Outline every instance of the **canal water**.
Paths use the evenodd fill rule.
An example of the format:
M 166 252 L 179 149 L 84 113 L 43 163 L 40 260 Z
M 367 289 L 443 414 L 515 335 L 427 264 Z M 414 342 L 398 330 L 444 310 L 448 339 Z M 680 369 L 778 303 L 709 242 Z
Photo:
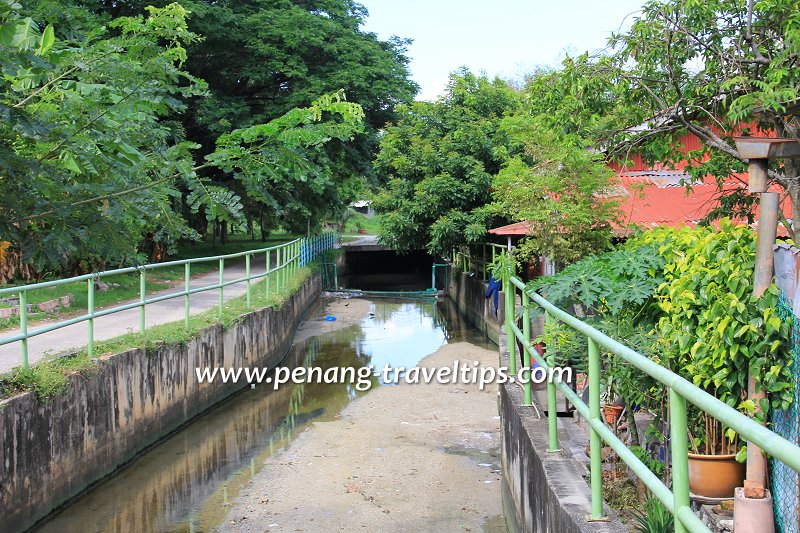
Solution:
M 33 530 L 41 533 L 94 532 L 157 533 L 212 532 L 228 514 L 228 504 L 261 468 L 269 456 L 290 445 L 295 436 L 313 422 L 334 419 L 349 402 L 368 392 L 358 392 L 353 384 L 285 384 L 276 390 L 266 384 L 245 389 L 203 415 L 142 455 Z M 325 302 L 321 301 L 312 309 L 283 366 L 356 367 L 371 365 L 379 369 L 386 363 L 395 366 L 412 366 L 447 343 L 464 341 L 488 348 L 488 341 L 464 321 L 450 301 L 374 299 L 369 316 L 354 325 L 315 335 L 314 322 L 321 321 Z

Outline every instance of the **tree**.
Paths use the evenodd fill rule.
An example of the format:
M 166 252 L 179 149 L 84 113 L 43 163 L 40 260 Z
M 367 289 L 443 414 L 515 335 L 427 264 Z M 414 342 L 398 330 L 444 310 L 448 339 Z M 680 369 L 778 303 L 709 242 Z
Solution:
M 610 69 L 624 81 L 617 93 L 623 99 L 630 126 L 645 125 L 646 127 L 609 132 L 610 144 L 618 154 L 634 148 L 651 161 L 679 161 L 683 158 L 675 141 L 678 134 L 686 132 L 696 135 L 703 143 L 703 147 L 690 153 L 688 170 L 696 179 L 711 175 L 719 181 L 746 168 L 734 146 L 733 135 L 772 132 L 781 137 L 800 138 L 800 126 L 796 114 L 800 73 L 797 64 L 800 53 L 800 9 L 794 0 L 715 0 L 704 2 L 685 0 L 651 0 L 644 5 L 642 13 L 627 32 L 616 36 L 610 41 L 614 49 L 613 64 L 598 65 L 597 75 L 606 77 Z M 787 160 L 769 170 L 769 178 L 783 187 L 795 210 L 800 208 L 800 168 L 797 161 Z M 750 211 L 753 198 L 740 194 L 735 198 L 726 200 L 724 208 Z M 796 241 L 800 236 L 800 225 L 792 230 Z
M 41 30 L 32 19 L 20 15 L 20 5 L 4 0 L 0 3 L 0 51 L 5 59 L 0 66 L 4 80 L 0 88 L 0 110 L 5 116 L 0 126 L 0 185 L 4 193 L 0 202 L 0 238 L 16 243 L 15 252 L 25 252 L 20 262 L 32 264 L 36 271 L 65 265 L 81 269 L 81 262 L 98 260 L 116 262 L 135 257 L 142 236 L 161 232 L 164 241 L 194 234 L 172 207 L 177 193 L 168 177 L 176 175 L 196 185 L 189 143 L 183 141 L 180 125 L 162 119 L 185 108 L 180 99 L 203 93 L 204 84 L 181 69 L 186 57 L 184 44 L 196 38 L 184 24 L 185 10 L 176 4 L 150 11 L 150 16 L 119 19 L 111 26 L 116 36 L 96 34 L 79 42 L 57 40 L 52 25 Z M 113 200 L 116 191 L 133 189 L 127 196 Z M 101 199 L 87 206 L 80 200 L 92 197 Z
M 418 87 L 410 80 L 405 50 L 410 41 L 394 37 L 384 42 L 361 28 L 368 13 L 362 5 L 352 0 L 260 0 L 208 2 L 196 0 L 185 0 L 181 2 L 191 14 L 188 28 L 202 37 L 188 45 L 187 72 L 209 83 L 207 96 L 187 100 L 188 110 L 179 117 L 185 127 L 187 139 L 200 145 L 198 160 L 213 150 L 218 136 L 232 130 L 270 121 L 296 108 L 307 106 L 321 95 L 344 90 L 349 100 L 360 104 L 364 110 L 366 127 L 351 141 L 344 143 L 334 140 L 325 146 L 326 168 L 330 170 L 328 178 L 337 184 L 324 203 L 293 203 L 288 206 L 262 200 L 261 195 L 251 198 L 240 188 L 232 175 L 215 169 L 204 169 L 202 173 L 216 183 L 243 194 L 244 215 L 249 221 L 258 220 L 266 231 L 281 225 L 296 231 L 305 231 L 307 224 L 318 225 L 320 220 L 339 211 L 375 182 L 372 163 L 377 151 L 378 131 L 394 118 L 395 105 L 413 100 Z M 90 0 L 76 5 L 85 6 L 99 17 L 101 21 L 141 14 L 148 4 L 163 5 L 164 0 L 137 0 L 110 3 Z M 61 10 L 51 8 L 53 0 L 33 0 L 34 8 L 53 23 L 65 18 Z
M 444 95 L 436 103 L 418 102 L 398 107 L 399 120 L 385 130 L 376 164 L 388 181 L 387 187 L 377 195 L 373 205 L 380 214 L 380 239 L 384 243 L 400 251 L 427 248 L 430 252 L 447 253 L 457 246 L 480 242 L 493 221 L 499 220 L 490 208 L 492 179 L 506 159 L 504 132 L 499 128 L 502 117 L 521 108 L 519 95 L 504 82 L 476 76 L 463 69 L 452 75 Z
M 494 180 L 493 195 L 495 202 L 492 207 L 497 212 L 506 214 L 516 220 L 529 222 L 530 231 L 517 247 L 516 257 L 546 256 L 559 264 L 569 264 L 582 258 L 605 250 L 611 245 L 612 225 L 616 220 L 618 203 L 607 193 L 611 192 L 613 173 L 598 152 L 589 150 L 585 143 L 575 135 L 558 132 L 547 126 L 542 116 L 521 113 L 502 120 L 501 127 L 508 137 L 510 153 L 514 154 L 505 164 Z
M 206 85 L 181 69 L 187 55 L 183 44 L 197 38 L 186 26 L 186 11 L 177 4 L 149 9 L 149 17 L 120 17 L 113 22 L 114 37 L 98 31 L 81 41 L 57 40 L 52 26 L 40 31 L 32 19 L 20 16 L 18 4 L 0 3 L 0 46 L 7 60 L 1 64 L 4 82 L 0 89 L 0 110 L 7 118 L 0 127 L 0 183 L 5 193 L 0 200 L 0 240 L 13 243 L 17 262 L 38 276 L 46 269 L 84 269 L 110 262 L 115 263 L 143 260 L 138 249 L 144 237 L 159 242 L 173 242 L 180 237 L 197 237 L 184 218 L 186 211 L 203 212 L 212 220 L 241 220 L 243 207 L 237 194 L 198 175 L 200 170 L 212 168 L 235 174 L 248 194 L 273 203 L 276 210 L 301 202 L 322 204 L 331 193 L 331 174 L 324 151 L 327 142 L 347 142 L 363 131 L 363 110 L 358 104 L 346 102 L 341 92 L 321 96 L 306 107 L 293 109 L 269 122 L 222 134 L 202 164 L 194 164 L 196 144 L 185 141 L 180 123 L 166 119 L 186 109 L 180 99 L 202 95 Z

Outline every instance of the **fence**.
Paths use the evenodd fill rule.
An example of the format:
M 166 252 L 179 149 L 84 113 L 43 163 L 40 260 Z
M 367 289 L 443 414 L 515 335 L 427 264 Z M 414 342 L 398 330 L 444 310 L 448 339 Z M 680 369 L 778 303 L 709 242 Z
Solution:
M 493 243 L 485 243 L 480 246 L 479 252 L 474 252 L 468 247 L 464 247 L 453 251 L 452 262 L 454 271 L 471 272 L 480 276 L 484 282 L 490 277 L 489 267 L 496 258 L 507 250 L 507 246 Z
M 28 339 L 81 322 L 88 322 L 88 339 L 87 350 L 90 357 L 94 357 L 94 319 L 134 308 L 139 308 L 139 331 L 144 333 L 146 305 L 180 297 L 184 297 L 184 322 L 188 327 L 190 319 L 191 294 L 213 290 L 219 290 L 219 313 L 223 312 L 225 287 L 240 283 L 246 283 L 246 294 L 247 308 L 252 309 L 252 281 L 264 278 L 266 296 L 280 291 L 299 267 L 305 266 L 327 250 L 338 245 L 338 234 L 326 233 L 314 237 L 298 239 L 270 247 L 231 254 L 174 261 L 123 268 L 52 281 L 0 289 L 0 297 L 11 294 L 19 294 L 18 311 L 20 323 L 20 333 L 0 339 L 0 346 L 20 341 L 22 367 L 28 369 Z M 30 291 L 72 283 L 86 281 L 88 306 L 86 314 L 37 328 L 29 331 L 27 298 Z M 99 311 L 95 311 L 95 282 L 107 276 L 139 272 L 139 300 Z M 184 265 L 184 289 L 178 292 L 147 298 L 146 272 L 180 265 Z M 193 264 L 212 261 L 218 262 L 219 283 L 190 289 L 191 268 Z M 224 282 L 225 261 L 241 259 L 245 260 L 245 276 Z M 265 265 L 265 272 L 251 275 L 251 266 L 261 255 Z
M 791 356 L 793 403 L 785 410 L 770 409 L 770 418 L 775 432 L 794 443 L 800 442 L 800 365 L 800 325 L 793 311 L 794 305 L 782 291 L 778 307 L 778 312 L 782 319 L 790 323 L 790 352 Z M 800 533 L 800 474 L 779 461 L 772 459 L 770 463 L 770 478 L 777 530 L 783 533 Z
M 553 305 L 538 294 L 527 290 L 524 283 L 512 273 L 504 282 L 506 301 L 505 328 L 508 339 L 509 375 L 517 375 L 516 338 L 522 345 L 522 370 L 530 374 L 531 356 L 548 374 L 555 365 L 552 353 L 544 359 L 531 343 L 531 310 L 534 304 L 544 310 L 547 320 L 558 320 L 587 337 L 589 406 L 565 382 L 547 383 L 547 403 L 549 451 L 557 451 L 559 447 L 557 424 L 556 390 L 557 388 L 590 424 L 590 457 L 591 511 L 590 520 L 603 519 L 601 439 L 607 443 L 675 517 L 675 532 L 709 532 L 708 528 L 691 509 L 688 478 L 687 401 L 693 404 L 739 434 L 794 472 L 800 472 L 800 448 L 754 421 L 672 372 Z M 624 444 L 604 422 L 600 410 L 600 346 L 644 372 L 668 388 L 670 404 L 670 437 L 672 473 L 672 486 L 671 490 Z M 532 405 L 532 390 L 528 374 L 524 388 L 524 405 Z M 517 289 L 521 291 L 522 331 L 516 324 Z

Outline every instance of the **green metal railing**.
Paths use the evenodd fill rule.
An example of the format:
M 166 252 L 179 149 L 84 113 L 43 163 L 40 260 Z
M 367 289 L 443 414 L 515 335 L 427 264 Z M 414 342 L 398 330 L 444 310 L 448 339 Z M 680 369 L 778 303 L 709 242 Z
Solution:
M 478 275 L 480 275 L 482 280 L 486 281 L 490 275 L 489 267 L 498 255 L 504 254 L 508 246 L 494 243 L 483 243 L 477 252 L 473 253 L 468 246 L 453 251 L 452 258 L 452 263 L 456 270 L 460 270 L 463 272 L 473 272 Z
M 531 357 L 543 368 L 547 376 L 554 367 L 553 355 L 542 357 L 531 342 L 530 321 L 530 309 L 535 305 L 543 310 L 548 321 L 560 321 L 587 338 L 589 405 L 583 402 L 567 383 L 547 381 L 547 407 L 549 442 L 549 451 L 559 451 L 557 427 L 556 388 L 560 391 L 590 425 L 591 520 L 603 520 L 601 441 L 609 445 L 675 517 L 675 532 L 709 532 L 708 528 L 691 509 L 688 478 L 687 401 L 735 431 L 748 442 L 754 444 L 795 471 L 800 473 L 800 448 L 697 387 L 690 382 L 557 307 L 535 292 L 528 290 L 519 278 L 512 276 L 504 282 L 505 300 L 505 329 L 508 340 L 509 374 L 517 375 L 516 339 L 521 342 L 524 385 L 524 405 L 533 404 L 530 377 Z M 624 443 L 603 420 L 600 409 L 600 350 L 601 346 L 655 379 L 669 389 L 670 411 L 670 449 L 672 473 L 672 489 L 668 488 Z M 522 331 L 516 324 L 517 288 L 521 293 Z
M 219 290 L 219 312 L 221 317 L 224 307 L 224 287 L 246 282 L 246 298 L 248 310 L 252 309 L 252 282 L 265 277 L 265 293 L 267 297 L 282 290 L 299 268 L 314 260 L 327 250 L 338 245 L 339 239 L 336 233 L 326 233 L 314 237 L 297 239 L 275 246 L 231 254 L 165 262 L 117 269 L 52 281 L 0 289 L 0 297 L 16 293 L 19 297 L 18 310 L 20 321 L 20 333 L 0 338 L 0 346 L 20 341 L 20 352 L 22 368 L 28 369 L 28 339 L 81 322 L 88 322 L 87 350 L 90 357 L 94 357 L 94 319 L 139 307 L 139 331 L 144 333 L 146 305 L 180 297 L 184 298 L 184 323 L 188 327 L 190 319 L 191 294 L 214 290 Z M 86 280 L 87 286 L 87 313 L 76 317 L 43 326 L 33 330 L 28 330 L 28 294 L 32 291 Z M 104 277 L 139 272 L 139 300 L 98 311 L 95 310 L 95 282 Z M 184 264 L 184 289 L 178 292 L 147 298 L 146 273 L 150 271 Z M 218 261 L 219 282 L 208 286 L 190 288 L 191 264 Z M 245 277 L 224 281 L 225 261 L 241 259 L 245 260 Z M 266 268 L 263 273 L 252 275 L 251 265 L 261 255 Z

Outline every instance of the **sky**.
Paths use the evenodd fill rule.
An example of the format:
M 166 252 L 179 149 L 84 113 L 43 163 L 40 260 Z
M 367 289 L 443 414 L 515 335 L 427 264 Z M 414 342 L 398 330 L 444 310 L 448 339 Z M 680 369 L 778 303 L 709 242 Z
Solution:
M 464 65 L 474 72 L 516 80 L 540 66 L 557 66 L 567 53 L 574 54 L 602 49 L 611 33 L 629 25 L 645 0 L 363 0 L 359 1 L 370 11 L 363 30 L 376 33 L 383 40 L 393 35 L 414 39 L 408 52 L 412 77 L 422 88 L 416 99 L 432 100 L 440 95 L 447 83 L 449 73 Z

